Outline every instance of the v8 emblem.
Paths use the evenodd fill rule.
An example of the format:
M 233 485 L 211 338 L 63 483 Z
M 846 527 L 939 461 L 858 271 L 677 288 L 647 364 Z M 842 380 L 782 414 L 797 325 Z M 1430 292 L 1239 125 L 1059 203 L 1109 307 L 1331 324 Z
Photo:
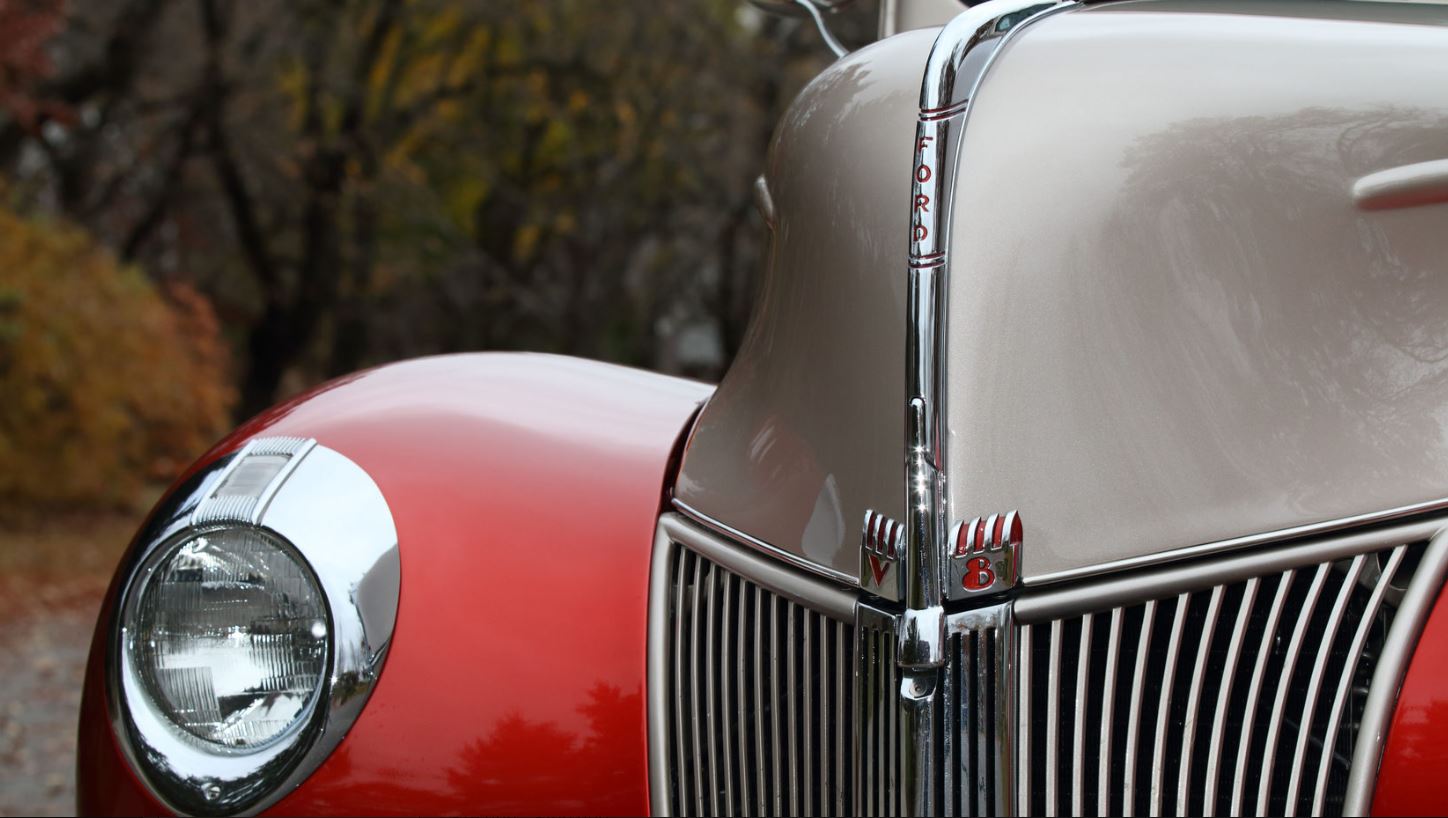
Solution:
M 861 537 L 861 561 L 860 582 L 865 590 L 890 599 L 897 599 L 899 595 L 898 572 L 894 570 L 903 551 L 904 543 L 904 526 L 891 518 L 869 509 L 865 514 Z

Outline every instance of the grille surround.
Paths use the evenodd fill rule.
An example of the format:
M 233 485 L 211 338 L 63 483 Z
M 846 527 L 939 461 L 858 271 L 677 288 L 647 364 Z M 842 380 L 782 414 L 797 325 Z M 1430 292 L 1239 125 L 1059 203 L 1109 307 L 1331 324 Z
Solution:
M 939 814 L 1044 813 L 1047 767 L 1058 812 L 1123 812 L 1124 753 L 1123 730 L 1100 726 L 1134 718 L 1137 793 L 1156 787 L 1162 812 L 1203 812 L 1208 785 L 1193 777 L 1207 768 L 1218 772 L 1213 811 L 1220 815 L 1232 805 L 1237 759 L 1226 736 L 1241 732 L 1241 718 L 1218 717 L 1220 700 L 1239 712 L 1255 672 L 1258 709 L 1269 712 L 1284 697 L 1318 715 L 1307 725 L 1281 714 L 1249 728 L 1254 743 L 1270 728 L 1277 754 L 1268 809 L 1281 811 L 1287 802 L 1281 792 L 1297 789 L 1297 812 L 1362 812 L 1370 802 L 1382 742 L 1406 665 L 1448 568 L 1448 517 L 1429 518 L 1324 535 L 1246 553 L 1237 553 L 1031 591 L 997 604 L 947 614 L 947 663 L 936 685 L 898 667 L 895 638 L 900 615 L 887 604 L 798 571 L 670 513 L 660 518 L 651 581 L 649 696 L 651 789 L 655 814 L 672 814 L 678 790 L 673 776 L 693 762 L 675 743 L 680 716 L 669 716 L 678 673 L 669 674 L 670 595 L 678 596 L 679 554 L 692 555 L 732 575 L 737 600 L 764 594 L 837 635 L 835 653 L 816 647 L 814 655 L 834 657 L 823 675 L 800 660 L 794 667 L 806 690 L 837 688 L 845 672 L 854 677 L 848 694 L 799 697 L 789 707 L 846 707 L 843 740 L 817 742 L 822 752 L 848 752 L 813 792 L 789 783 L 788 770 L 755 763 L 769 755 L 745 753 L 725 776 L 742 792 L 703 805 L 695 797 L 678 806 L 684 812 L 905 814 L 920 804 Z M 1174 689 L 1163 720 L 1160 700 L 1129 695 L 1163 673 L 1171 647 L 1176 632 Z M 1050 664 L 1051 646 L 1067 654 L 1085 643 L 1092 658 L 1048 679 L 1044 692 L 1032 686 Z M 1328 796 L 1320 795 L 1325 754 L 1307 748 L 1314 735 L 1337 732 Z M 1297 654 L 1296 666 L 1282 678 L 1283 659 L 1256 672 L 1257 645 Z M 779 803 L 746 797 L 761 785 L 745 776 L 778 777 L 787 790 Z M 1145 664 L 1134 662 L 1148 609 L 1155 624 Z M 1367 607 L 1375 594 L 1378 606 L 1396 605 L 1396 617 L 1373 625 Z M 1035 722 L 1045 717 L 1055 728 L 1058 751 L 1050 754 Z M 721 664 L 744 690 L 752 667 L 743 661 Z M 1237 674 L 1230 686 L 1193 668 L 1222 666 Z M 1239 786 L 1243 811 L 1257 809 L 1257 791 Z M 1308 649 L 1331 622 L 1327 655 Z M 1400 585 L 1373 584 L 1391 564 Z M 1108 798 L 1103 807 L 1097 781 L 1106 769 Z M 1292 590 L 1278 595 L 1276 581 L 1291 574 Z M 1149 799 L 1132 803 L 1136 815 L 1153 807 Z M 736 657 L 754 650 L 745 642 L 733 642 Z M 821 756 L 812 755 L 807 770 L 823 770 Z M 1167 724 L 1165 741 L 1156 739 L 1156 724 Z M 1206 621 L 1214 624 L 1204 640 L 1197 635 Z M 1355 673 L 1341 673 L 1356 652 Z M 753 717 L 734 707 L 741 725 Z M 1356 721 L 1356 737 L 1343 734 Z

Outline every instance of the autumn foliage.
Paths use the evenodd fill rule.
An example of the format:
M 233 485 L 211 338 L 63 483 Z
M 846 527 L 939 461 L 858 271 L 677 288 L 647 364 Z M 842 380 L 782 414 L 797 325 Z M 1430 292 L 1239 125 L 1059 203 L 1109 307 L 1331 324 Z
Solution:
M 23 218 L 0 208 L 0 424 L 0 513 L 77 504 L 120 504 L 132 501 L 138 486 L 149 480 L 167 480 L 225 430 L 232 396 L 225 350 L 215 317 L 207 301 L 191 289 L 177 285 L 163 294 L 137 268 L 121 264 L 80 229 L 53 221 Z

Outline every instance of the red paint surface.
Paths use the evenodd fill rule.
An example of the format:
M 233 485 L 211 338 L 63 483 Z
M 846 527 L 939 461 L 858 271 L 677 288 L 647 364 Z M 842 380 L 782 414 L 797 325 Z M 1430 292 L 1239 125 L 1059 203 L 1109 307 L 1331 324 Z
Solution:
M 377 482 L 392 509 L 401 543 L 402 589 L 397 629 L 377 687 L 353 730 L 313 776 L 269 811 L 275 814 L 407 813 L 412 814 L 640 814 L 648 813 L 645 690 L 648 567 L 655 522 L 672 447 L 709 386 L 553 355 L 449 355 L 385 367 L 330 384 L 252 421 L 202 459 L 211 460 L 257 434 L 309 436 L 355 460 Z M 117 754 L 98 699 L 98 662 L 92 662 L 82 716 L 79 803 L 85 813 L 155 812 Z
M 1376 815 L 1442 815 L 1448 812 L 1448 790 L 1443 786 L 1448 770 L 1448 603 L 1448 594 L 1441 592 L 1414 652 L 1402 687 L 1384 748 L 1371 812 Z

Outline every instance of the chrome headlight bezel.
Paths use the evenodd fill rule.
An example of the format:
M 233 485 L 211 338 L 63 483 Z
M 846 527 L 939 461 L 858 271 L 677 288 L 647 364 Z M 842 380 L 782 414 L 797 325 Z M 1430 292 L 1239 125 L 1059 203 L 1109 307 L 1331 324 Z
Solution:
M 377 680 L 395 627 L 400 588 L 400 565 L 395 524 L 381 491 L 361 467 L 337 452 L 306 438 L 256 437 L 233 454 L 217 459 L 174 490 L 154 514 L 123 572 L 108 653 L 108 698 L 111 723 L 124 753 L 155 796 L 170 808 L 192 814 L 231 814 L 263 810 L 295 788 L 323 762 L 354 723 Z M 240 749 L 214 745 L 189 734 L 154 706 L 130 649 L 139 599 L 164 556 L 182 541 L 205 533 L 237 529 L 257 529 L 290 553 L 316 583 L 327 615 L 328 636 L 321 683 L 292 725 L 258 747 Z

